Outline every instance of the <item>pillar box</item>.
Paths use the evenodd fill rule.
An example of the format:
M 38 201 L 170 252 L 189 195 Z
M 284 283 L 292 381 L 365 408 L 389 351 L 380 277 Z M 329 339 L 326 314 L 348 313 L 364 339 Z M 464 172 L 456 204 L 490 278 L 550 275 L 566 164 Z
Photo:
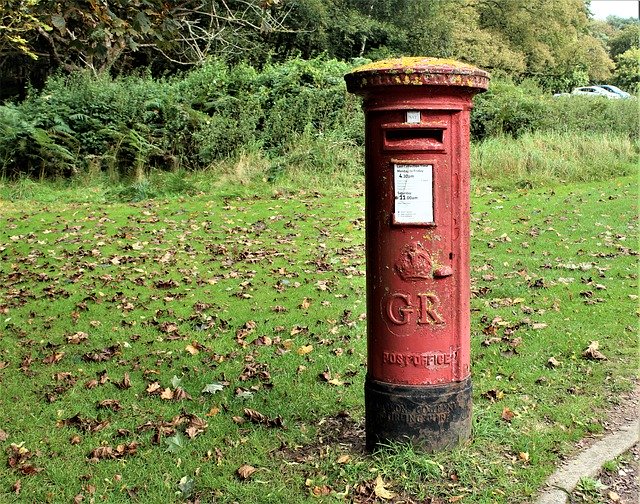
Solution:
M 366 204 L 367 318 L 368 368 L 365 386 L 366 442 L 368 450 L 388 441 L 408 441 L 430 451 L 443 449 L 467 439 L 471 432 L 469 215 L 470 211 L 469 138 L 470 113 L 473 95 L 487 89 L 489 77 L 485 71 L 455 61 L 430 58 L 401 58 L 387 60 L 359 67 L 345 76 L 348 91 L 363 96 L 366 134 Z

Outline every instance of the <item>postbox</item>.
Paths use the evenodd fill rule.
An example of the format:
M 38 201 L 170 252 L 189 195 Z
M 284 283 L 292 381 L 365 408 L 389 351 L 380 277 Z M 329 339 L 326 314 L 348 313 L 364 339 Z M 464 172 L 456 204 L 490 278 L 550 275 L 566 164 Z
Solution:
M 366 446 L 370 450 L 389 441 L 408 441 L 429 451 L 441 450 L 467 439 L 471 433 L 469 214 L 470 210 L 469 137 L 470 115 L 473 95 L 487 89 L 490 76 L 480 69 L 454 61 L 431 58 L 398 58 L 361 66 L 345 76 L 348 91 L 362 96 L 365 116 L 365 177 L 367 320 L 367 375 L 365 383 Z

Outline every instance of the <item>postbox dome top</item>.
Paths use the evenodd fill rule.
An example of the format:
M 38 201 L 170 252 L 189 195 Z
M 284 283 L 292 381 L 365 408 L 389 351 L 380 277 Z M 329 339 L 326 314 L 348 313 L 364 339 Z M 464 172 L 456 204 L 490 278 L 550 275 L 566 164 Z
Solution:
M 426 57 L 401 57 L 374 62 L 356 68 L 345 76 L 348 92 L 357 93 L 368 88 L 382 86 L 444 86 L 472 88 L 482 91 L 487 89 L 489 81 L 489 74 L 478 68 L 455 60 Z

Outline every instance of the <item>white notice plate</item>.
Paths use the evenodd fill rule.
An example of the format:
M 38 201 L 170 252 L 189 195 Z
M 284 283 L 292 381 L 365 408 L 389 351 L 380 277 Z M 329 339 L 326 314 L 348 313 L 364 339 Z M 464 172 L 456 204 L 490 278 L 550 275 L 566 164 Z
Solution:
M 433 198 L 433 164 L 415 165 L 394 164 L 395 211 L 394 218 L 394 224 L 428 224 L 434 222 Z

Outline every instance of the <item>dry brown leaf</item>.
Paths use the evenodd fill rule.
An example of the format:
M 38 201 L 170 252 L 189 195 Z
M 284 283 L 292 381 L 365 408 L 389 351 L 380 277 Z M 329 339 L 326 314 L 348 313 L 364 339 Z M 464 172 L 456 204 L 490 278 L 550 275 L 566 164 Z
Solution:
M 191 400 L 192 398 L 183 388 L 179 387 L 177 387 L 173 392 L 172 397 L 174 400 L 178 401 L 185 400 L 183 399 Z M 167 390 L 169 389 L 165 389 L 165 391 Z M 162 393 L 161 396 L 162 398 Z
M 502 419 L 507 422 L 511 422 L 515 416 L 515 413 L 507 407 L 504 407 L 501 416 Z
M 256 468 L 250 465 L 244 464 L 246 465 L 243 465 L 237 469 L 237 474 L 240 478 L 242 481 L 249 479 L 257 470 Z
M 313 350 L 313 346 L 311 345 L 306 345 L 306 346 L 299 347 L 297 351 L 298 355 L 305 355 L 312 352 Z
M 52 354 L 47 357 L 43 359 L 43 363 L 46 364 L 50 364 L 57 363 L 61 361 L 65 354 L 65 352 L 53 352 Z
M 212 417 L 217 415 L 220 411 L 220 409 L 216 407 L 212 407 L 209 412 L 204 415 L 207 416 Z
M 599 351 L 599 341 L 592 341 L 586 350 L 581 354 L 585 359 L 592 360 L 607 360 L 607 357 Z
M 121 389 L 127 389 L 131 387 L 132 385 L 130 378 L 129 372 L 125 372 L 124 375 L 123 379 L 121 382 L 115 383 L 116 386 Z
M 347 454 L 343 455 L 342 455 L 337 459 L 337 463 L 340 464 L 346 464 L 350 462 L 351 460 L 351 456 Z
M 558 362 L 554 357 L 551 357 L 547 362 L 547 367 L 552 368 L 557 368 L 560 364 L 559 360 Z
M 174 392 L 169 388 L 165 388 L 160 394 L 161 399 L 166 400 L 173 400 L 174 396 Z
M 192 355 L 195 355 L 199 353 L 199 351 L 197 348 L 190 344 L 188 344 L 185 348 L 186 351 Z
M 314 486 L 312 490 L 313 495 L 318 497 L 321 496 L 326 496 L 332 493 L 332 489 L 326 485 L 322 485 L 324 486 Z
M 78 344 L 88 339 L 88 334 L 80 331 L 66 337 L 68 343 L 73 344 Z
M 311 301 L 307 298 L 305 297 L 301 303 L 300 306 L 301 309 L 306 310 L 311 306 Z
M 379 474 L 375 481 L 374 492 L 376 496 L 386 500 L 393 499 L 396 495 L 395 493 L 387 489 L 383 480 Z
M 156 381 L 148 385 L 147 389 L 146 387 L 146 392 L 150 394 L 160 393 L 159 392 L 161 388 L 160 384 Z
M 118 400 L 112 399 L 106 399 L 104 400 L 99 402 L 97 406 L 98 408 L 109 409 L 113 411 L 120 411 L 122 408 Z

